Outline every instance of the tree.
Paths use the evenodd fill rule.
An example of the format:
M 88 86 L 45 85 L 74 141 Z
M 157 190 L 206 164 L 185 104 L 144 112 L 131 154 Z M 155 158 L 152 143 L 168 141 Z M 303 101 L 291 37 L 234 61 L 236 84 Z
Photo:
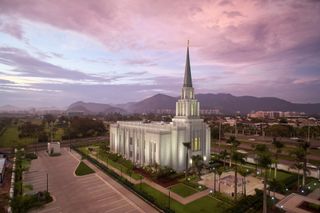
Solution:
M 303 164 L 299 162 L 295 163 L 292 167 L 296 169 L 297 169 L 298 173 L 298 178 L 297 187 L 298 191 L 300 187 L 300 170 L 303 169 Z
M 241 163 L 241 164 L 245 162 L 244 160 L 245 156 L 244 154 L 234 151 L 235 152 L 233 152 L 231 157 L 234 162 L 234 170 L 235 174 L 234 181 L 234 188 L 235 200 L 237 200 L 237 196 L 238 180 L 238 164 Z
M 289 154 L 294 155 L 295 159 L 296 162 L 298 163 L 302 162 L 303 167 L 302 170 L 303 170 L 302 185 L 303 186 L 305 185 L 305 181 L 307 173 L 309 171 L 307 167 L 307 158 L 308 150 L 310 146 L 310 143 L 303 140 L 298 140 L 299 144 L 297 148 Z
M 229 166 L 231 167 L 232 161 L 232 154 L 235 152 L 237 148 L 240 144 L 240 143 L 236 138 L 235 136 L 230 136 L 230 138 L 225 142 L 231 145 L 231 156 L 230 154 L 231 158 L 230 156 Z
M 270 168 L 272 162 L 271 158 L 271 154 L 268 150 L 266 145 L 262 144 L 264 145 L 260 145 L 257 150 L 257 154 L 258 166 L 263 169 L 264 169 L 264 178 L 263 197 L 263 213 L 267 213 L 267 191 L 266 186 L 268 178 L 268 168 Z
M 196 156 L 192 156 L 192 163 L 197 172 L 197 174 L 200 178 L 201 174 L 201 171 L 204 165 L 203 158 L 201 155 L 194 155 Z
M 218 171 L 221 166 L 220 163 L 217 163 L 213 161 L 211 161 L 210 160 L 209 165 L 210 170 L 212 170 L 214 177 L 214 185 L 213 185 L 214 187 L 213 191 L 216 192 L 216 175 L 220 172 Z M 220 189 L 220 186 L 219 187 Z
M 222 150 L 219 154 L 219 158 L 222 158 L 223 160 L 223 167 L 225 170 L 225 165 L 226 159 L 228 155 L 228 153 L 225 149 L 223 152 Z
M 243 182 L 243 193 L 246 197 L 246 178 L 251 172 L 251 170 L 246 168 L 241 168 L 239 171 L 239 172 L 243 177 L 244 181 Z
M 224 170 L 224 168 L 223 167 L 219 167 L 217 170 L 218 178 L 218 190 L 220 193 L 220 178 Z
M 282 149 L 284 146 L 284 144 L 277 140 L 276 137 L 274 137 L 272 143 L 275 149 L 276 149 L 275 152 L 275 165 L 274 178 L 275 180 L 277 175 L 278 159 L 279 155 L 282 151 Z

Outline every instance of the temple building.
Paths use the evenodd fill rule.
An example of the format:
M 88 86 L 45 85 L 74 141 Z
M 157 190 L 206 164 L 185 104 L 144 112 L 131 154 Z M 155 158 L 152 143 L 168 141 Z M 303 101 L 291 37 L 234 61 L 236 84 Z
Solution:
M 191 157 L 195 155 L 201 155 L 206 163 L 210 158 L 210 129 L 206 123 L 200 117 L 200 103 L 196 100 L 192 83 L 189 50 L 188 44 L 187 51 L 183 86 L 182 88 L 181 97 L 176 104 L 176 114 L 170 123 L 159 122 L 125 121 L 118 121 L 117 123 L 110 125 L 110 148 L 112 152 L 121 154 L 124 158 L 129 159 L 135 164 L 139 166 L 157 164 L 170 167 L 177 171 L 181 171 L 185 170 L 187 161 L 190 167 L 192 162 Z

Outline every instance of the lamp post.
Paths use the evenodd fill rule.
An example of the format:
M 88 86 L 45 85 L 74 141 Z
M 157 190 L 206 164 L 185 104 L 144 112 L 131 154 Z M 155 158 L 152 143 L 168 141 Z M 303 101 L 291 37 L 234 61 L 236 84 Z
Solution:
M 48 193 L 48 180 L 49 182 L 48 177 L 48 173 L 46 173 L 46 190 Z
M 216 191 L 216 174 L 215 167 L 213 167 L 214 179 L 214 194 Z
M 170 211 L 170 203 L 171 199 L 170 194 L 170 186 L 168 189 L 169 196 L 168 199 L 169 199 L 168 202 L 168 207 Z

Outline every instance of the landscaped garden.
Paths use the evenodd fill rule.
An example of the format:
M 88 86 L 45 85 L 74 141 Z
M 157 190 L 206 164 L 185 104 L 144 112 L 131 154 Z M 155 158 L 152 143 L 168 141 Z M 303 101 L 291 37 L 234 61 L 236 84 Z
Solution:
M 183 197 L 187 197 L 194 194 L 198 192 L 198 191 L 191 187 L 183 183 L 179 183 L 175 185 L 174 185 L 168 188 L 173 192 L 174 192 L 179 195 Z
M 26 212 L 32 209 L 40 207 L 52 201 L 53 200 L 49 192 L 45 191 L 40 191 L 36 193 L 32 194 L 26 194 L 25 191 L 33 187 L 32 186 L 23 184 L 22 176 L 23 172 L 28 170 L 30 165 L 30 161 L 38 157 L 33 153 L 26 153 L 22 150 L 18 150 L 15 155 L 17 160 L 15 161 L 16 165 L 15 174 L 14 195 L 13 199 L 9 202 L 12 208 L 12 212 Z
M 92 169 L 83 162 L 81 161 L 77 168 L 76 167 L 75 173 L 77 176 L 81 176 L 94 173 L 94 170 Z
M 173 199 L 171 197 L 169 200 L 169 194 L 164 194 L 161 192 L 144 183 L 143 182 L 141 186 L 140 184 L 134 186 L 137 190 L 141 190 L 154 198 L 154 200 L 158 205 L 169 208 L 169 204 L 170 205 L 170 209 L 178 213 L 191 212 L 189 213 L 200 212 L 214 212 L 212 211 L 219 213 L 219 212 L 223 212 L 230 206 L 215 198 L 208 195 L 185 205 L 181 204 Z
M 111 166 L 119 170 L 120 171 L 136 180 L 138 180 L 142 178 L 142 176 L 141 175 L 134 172 L 133 169 L 134 166 L 131 161 L 125 159 L 119 155 L 111 153 L 106 152 L 105 149 L 104 149 L 99 146 L 90 146 L 88 147 L 80 147 L 79 149 L 83 152 L 88 155 L 92 155 L 106 163 L 106 164 Z

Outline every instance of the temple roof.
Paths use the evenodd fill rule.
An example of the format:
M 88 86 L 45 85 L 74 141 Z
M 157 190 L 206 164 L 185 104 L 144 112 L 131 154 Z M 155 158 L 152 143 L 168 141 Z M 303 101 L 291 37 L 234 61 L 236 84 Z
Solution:
M 187 50 L 186 61 L 185 69 L 184 82 L 183 87 L 192 87 L 192 83 L 191 70 L 190 64 L 189 49 L 189 40 L 188 42 Z

